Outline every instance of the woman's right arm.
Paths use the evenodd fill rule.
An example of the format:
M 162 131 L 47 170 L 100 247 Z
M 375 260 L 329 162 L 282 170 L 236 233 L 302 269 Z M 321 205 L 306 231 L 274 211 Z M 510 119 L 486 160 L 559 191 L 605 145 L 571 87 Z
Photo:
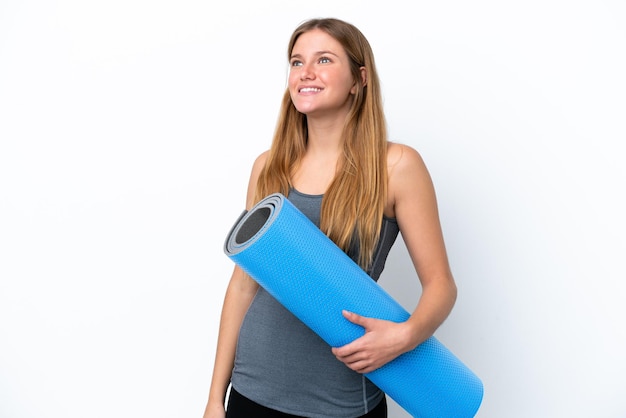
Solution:
M 209 397 L 203 418 L 223 418 L 225 414 L 225 401 L 226 393 L 230 380 L 234 363 L 235 351 L 240 327 L 246 312 L 258 288 L 258 284 L 245 274 L 239 267 L 235 267 L 227 289 L 222 310 L 213 374 L 209 393 Z
M 235 353 L 239 331 L 244 317 L 258 289 L 258 284 L 239 267 L 235 266 L 226 292 L 222 309 L 215 360 L 208 400 L 204 414 L 204 418 L 225 418 L 225 399 L 234 364 Z M 266 153 L 260 155 L 254 163 L 248 187 L 246 206 L 248 210 L 253 206 L 256 184 L 259 174 L 265 163 Z

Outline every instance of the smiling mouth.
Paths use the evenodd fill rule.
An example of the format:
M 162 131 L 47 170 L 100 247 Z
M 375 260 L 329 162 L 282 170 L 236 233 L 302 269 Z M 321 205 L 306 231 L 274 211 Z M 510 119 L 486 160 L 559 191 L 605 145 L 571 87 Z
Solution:
M 298 91 L 301 93 L 315 92 L 319 92 L 323 90 L 321 88 L 309 87 L 304 87 L 306 88 L 302 88 Z

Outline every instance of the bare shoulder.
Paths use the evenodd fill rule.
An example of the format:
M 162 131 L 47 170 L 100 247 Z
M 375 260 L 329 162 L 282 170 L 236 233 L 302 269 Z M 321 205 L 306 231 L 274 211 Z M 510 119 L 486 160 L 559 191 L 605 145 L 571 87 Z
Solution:
M 419 177 L 424 176 L 429 177 L 428 171 L 424 162 L 419 152 L 411 146 L 404 144 L 390 142 L 388 145 L 388 162 L 389 178 L 390 182 L 399 180 L 407 176 L 415 176 Z
M 253 164 L 248 185 L 247 196 L 247 202 L 246 204 L 249 209 L 253 205 L 257 182 L 262 171 L 265 166 L 269 153 L 269 151 L 265 151 L 258 156 L 257 156 Z
M 402 213 L 402 208 L 408 208 L 418 202 L 424 202 L 431 201 L 434 197 L 434 191 L 432 181 L 427 168 L 419 152 L 411 146 L 397 143 L 388 143 L 388 202 L 386 212 L 400 217 Z M 408 212 L 417 208 L 413 207 Z
M 269 150 L 266 150 L 256 157 L 256 158 L 253 164 L 252 172 L 257 174 L 258 177 L 258 175 L 265 165 L 266 162 L 269 154 Z

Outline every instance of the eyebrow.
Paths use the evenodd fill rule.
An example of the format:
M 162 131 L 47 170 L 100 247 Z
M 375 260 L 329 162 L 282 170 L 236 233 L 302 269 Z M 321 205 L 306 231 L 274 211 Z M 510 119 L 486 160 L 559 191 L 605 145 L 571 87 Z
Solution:
M 332 51 L 328 50 L 321 50 L 323 51 L 318 51 L 314 54 L 315 56 L 326 55 L 328 54 L 333 55 L 337 57 L 339 57 L 338 54 L 337 54 Z M 296 58 L 302 58 L 302 55 L 300 54 L 293 54 L 292 56 L 291 54 L 291 59 Z

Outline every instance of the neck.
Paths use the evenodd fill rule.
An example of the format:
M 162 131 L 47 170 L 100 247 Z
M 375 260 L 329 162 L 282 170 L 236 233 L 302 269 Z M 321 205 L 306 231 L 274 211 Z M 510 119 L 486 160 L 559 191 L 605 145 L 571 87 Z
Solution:
M 331 121 L 327 120 L 323 121 L 317 119 L 309 120 L 307 121 L 308 129 L 308 137 L 307 152 L 314 153 L 331 153 L 335 154 L 341 152 L 343 139 L 342 137 L 344 125 L 344 120 L 335 120 Z

